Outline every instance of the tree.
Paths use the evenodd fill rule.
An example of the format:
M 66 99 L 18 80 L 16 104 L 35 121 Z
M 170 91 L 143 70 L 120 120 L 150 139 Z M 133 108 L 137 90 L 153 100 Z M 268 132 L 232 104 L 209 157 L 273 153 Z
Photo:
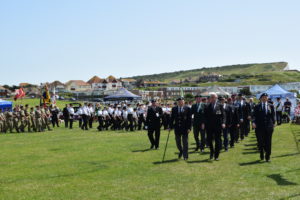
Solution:
M 247 87 L 243 88 L 240 90 L 240 93 L 246 96 L 248 96 L 252 94 L 250 91 L 251 90 Z

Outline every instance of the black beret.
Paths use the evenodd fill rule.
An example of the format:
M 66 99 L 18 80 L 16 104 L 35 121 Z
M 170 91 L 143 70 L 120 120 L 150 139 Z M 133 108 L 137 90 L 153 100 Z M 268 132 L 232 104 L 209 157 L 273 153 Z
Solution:
M 195 95 L 195 98 L 202 97 L 200 94 L 196 94 L 198 95 Z
M 260 95 L 260 99 L 261 98 L 264 96 L 268 96 L 268 94 L 267 93 L 263 93 Z
M 239 93 L 238 96 L 243 96 L 242 93 Z
M 179 97 L 178 99 L 177 97 L 177 101 L 184 100 L 184 98 L 183 97 Z
M 152 99 L 151 102 L 152 103 L 156 102 L 156 100 L 154 99 Z

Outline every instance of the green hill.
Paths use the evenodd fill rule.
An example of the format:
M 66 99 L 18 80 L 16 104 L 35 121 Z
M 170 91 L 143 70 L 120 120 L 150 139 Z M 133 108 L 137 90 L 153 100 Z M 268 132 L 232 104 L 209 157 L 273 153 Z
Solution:
M 223 86 L 243 85 L 256 84 L 270 84 L 288 82 L 296 82 L 300 80 L 300 72 L 296 71 L 284 71 L 288 64 L 287 62 L 275 62 L 273 63 L 263 63 L 245 64 L 225 66 L 218 67 L 204 68 L 189 70 L 185 70 L 173 72 L 130 77 L 139 80 L 156 80 L 164 82 L 169 83 L 173 81 L 182 81 L 180 85 L 191 86 L 203 86 L 215 84 Z M 213 74 L 222 75 L 222 78 L 216 82 L 198 81 L 200 76 L 210 75 L 208 74 Z

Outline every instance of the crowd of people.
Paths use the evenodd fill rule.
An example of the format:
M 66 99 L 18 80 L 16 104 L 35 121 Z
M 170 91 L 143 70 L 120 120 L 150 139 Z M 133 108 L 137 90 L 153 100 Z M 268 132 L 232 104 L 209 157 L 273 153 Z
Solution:
M 82 106 L 74 108 L 72 104 L 68 104 L 61 110 L 56 105 L 46 106 L 37 106 L 33 107 L 18 105 L 14 107 L 12 111 L 8 109 L 0 112 L 0 131 L 4 133 L 9 132 L 42 132 L 46 130 L 52 131 L 50 125 L 59 127 L 63 123 L 65 128 L 73 129 L 73 121 L 78 120 L 79 128 L 86 131 L 93 128 L 96 121 L 98 131 L 111 130 L 123 130 L 128 131 L 143 130 L 147 130 L 151 149 L 159 149 L 160 129 L 169 130 L 174 130 L 176 143 L 179 153 L 179 158 L 188 159 L 188 136 L 190 131 L 193 131 L 194 139 L 196 143 L 195 150 L 203 152 L 205 148 L 210 148 L 210 159 L 219 160 L 219 155 L 222 148 L 227 151 L 248 136 L 251 128 L 255 130 L 261 159 L 265 159 L 270 162 L 272 132 L 275 124 L 280 125 L 287 114 L 287 122 L 288 122 L 291 109 L 291 102 L 287 99 L 283 104 L 280 98 L 273 102 L 267 98 L 267 94 L 262 95 L 258 104 L 254 103 L 252 98 L 247 99 L 241 94 L 232 96 L 228 98 L 218 97 L 214 92 L 208 97 L 195 96 L 195 101 L 185 102 L 183 98 L 179 98 L 176 102 L 163 104 L 153 100 L 149 103 L 130 104 L 130 103 L 111 104 L 106 106 L 98 104 L 84 103 Z M 300 105 L 296 109 L 300 110 Z M 260 112 L 266 112 L 262 115 Z

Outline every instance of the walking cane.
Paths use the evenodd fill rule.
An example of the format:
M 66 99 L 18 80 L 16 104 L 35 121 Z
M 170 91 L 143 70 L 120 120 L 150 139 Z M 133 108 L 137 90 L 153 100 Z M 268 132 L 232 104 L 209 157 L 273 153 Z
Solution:
M 162 163 L 164 162 L 166 152 L 168 143 L 169 137 L 171 130 L 169 129 L 166 143 L 163 156 Z

